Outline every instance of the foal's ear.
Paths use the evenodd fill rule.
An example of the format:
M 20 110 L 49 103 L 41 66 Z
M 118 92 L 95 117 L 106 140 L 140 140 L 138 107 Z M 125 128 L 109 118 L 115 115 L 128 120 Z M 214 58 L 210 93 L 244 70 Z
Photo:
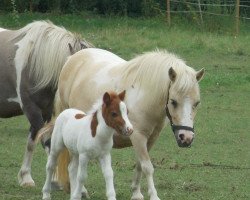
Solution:
M 123 92 L 122 92 L 118 95 L 121 101 L 123 101 L 125 97 L 126 91 L 125 89 Z
M 72 56 L 75 52 L 71 44 L 69 42 L 68 44 L 70 52 L 70 53 Z
M 198 82 L 203 78 L 205 71 L 203 67 L 201 70 L 196 73 L 196 78 Z
M 174 69 L 171 67 L 168 72 L 170 80 L 173 82 L 177 79 L 176 78 L 177 75 Z
M 111 102 L 111 98 L 109 93 L 108 92 L 104 92 L 106 93 L 103 95 L 103 102 L 108 106 L 109 106 Z

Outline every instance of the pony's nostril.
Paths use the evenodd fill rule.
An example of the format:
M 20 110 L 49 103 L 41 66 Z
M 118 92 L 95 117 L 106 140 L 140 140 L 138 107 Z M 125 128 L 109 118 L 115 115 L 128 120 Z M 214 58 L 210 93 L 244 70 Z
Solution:
M 183 141 L 185 136 L 184 135 L 182 132 L 180 135 L 179 133 L 179 137 L 181 141 Z

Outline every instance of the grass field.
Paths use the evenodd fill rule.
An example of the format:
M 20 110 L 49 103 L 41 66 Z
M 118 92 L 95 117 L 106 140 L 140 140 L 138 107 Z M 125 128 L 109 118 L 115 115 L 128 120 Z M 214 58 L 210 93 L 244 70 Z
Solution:
M 11 15 L 0 14 L 0 27 L 13 28 L 20 27 L 34 20 L 49 19 L 58 25 L 62 25 L 69 30 L 79 32 L 84 37 L 98 47 L 108 49 L 124 58 L 129 59 L 140 53 L 153 50 L 157 48 L 166 49 L 179 55 L 191 66 L 197 70 L 203 67 L 206 69 L 206 75 L 200 84 L 201 90 L 202 104 L 196 118 L 195 124 L 197 135 L 192 148 L 186 149 L 178 148 L 169 127 L 163 130 L 161 135 L 150 154 L 155 168 L 154 180 L 159 196 L 163 200 L 227 200 L 250 199 L 250 97 L 250 30 L 244 29 L 243 33 L 236 38 L 229 32 L 208 32 L 193 28 L 188 25 L 168 27 L 165 22 L 159 19 L 140 19 L 96 17 L 86 15 L 82 16 L 39 14 L 23 14 L 16 18 Z M 17 174 L 20 168 L 25 146 L 28 127 L 27 121 L 24 116 L 7 119 L 0 119 L 0 200 L 32 200 L 41 199 L 41 191 L 45 178 L 45 169 L 46 157 L 40 144 L 37 148 L 33 161 L 32 170 L 36 188 L 20 188 L 17 183 Z M 133 149 L 112 150 L 113 167 L 115 174 L 115 184 L 117 195 L 117 199 L 124 200 L 130 199 L 131 195 L 130 187 L 134 162 Z M 99 165 L 95 162 L 89 164 L 87 188 L 93 200 L 106 200 L 104 183 Z M 69 199 L 68 195 L 60 191 L 52 193 L 52 198 L 56 200 Z M 148 200 L 146 182 L 143 178 L 142 189 L 146 200 Z

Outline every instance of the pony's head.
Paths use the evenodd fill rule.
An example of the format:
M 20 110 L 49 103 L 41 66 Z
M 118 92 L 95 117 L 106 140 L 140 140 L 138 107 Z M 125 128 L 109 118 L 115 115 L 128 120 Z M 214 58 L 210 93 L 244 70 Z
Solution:
M 133 131 L 133 127 L 131 123 L 128 118 L 128 111 L 126 106 L 124 102 L 123 101 L 125 97 L 125 89 L 124 91 L 119 94 L 118 94 L 114 92 L 107 92 L 103 95 L 103 99 L 102 114 L 106 124 L 112 128 L 116 130 L 117 133 L 127 136 L 131 135 Z
M 166 108 L 166 112 L 169 119 L 177 142 L 180 147 L 190 147 L 192 142 L 194 138 L 194 120 L 197 110 L 198 106 L 200 103 L 200 95 L 198 82 L 201 80 L 204 74 L 204 68 L 197 72 L 192 69 L 188 67 L 182 68 L 175 68 L 175 69 L 171 67 L 168 74 L 170 79 L 168 94 L 168 98 Z

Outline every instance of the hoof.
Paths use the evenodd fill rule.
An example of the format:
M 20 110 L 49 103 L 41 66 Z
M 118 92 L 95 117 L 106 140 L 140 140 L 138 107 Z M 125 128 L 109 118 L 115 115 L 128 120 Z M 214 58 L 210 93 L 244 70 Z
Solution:
M 44 193 L 43 196 L 42 200 L 51 200 L 50 194 L 48 193 Z
M 18 181 L 20 186 L 23 187 L 35 187 L 35 183 L 30 174 L 30 173 L 25 172 L 25 173 L 21 171 L 19 171 L 18 176 Z
M 51 190 L 56 191 L 64 190 L 63 189 L 63 187 L 59 185 L 59 183 L 55 181 L 52 181 L 51 184 Z
M 35 187 L 35 185 L 34 181 L 30 181 L 32 182 L 26 182 L 20 183 L 20 186 L 23 187 Z
M 90 199 L 90 197 L 88 193 L 82 192 L 81 195 L 82 193 L 82 198 L 85 199 Z
M 144 198 L 142 194 L 136 194 L 138 195 L 133 195 L 131 199 L 132 200 L 144 200 Z

